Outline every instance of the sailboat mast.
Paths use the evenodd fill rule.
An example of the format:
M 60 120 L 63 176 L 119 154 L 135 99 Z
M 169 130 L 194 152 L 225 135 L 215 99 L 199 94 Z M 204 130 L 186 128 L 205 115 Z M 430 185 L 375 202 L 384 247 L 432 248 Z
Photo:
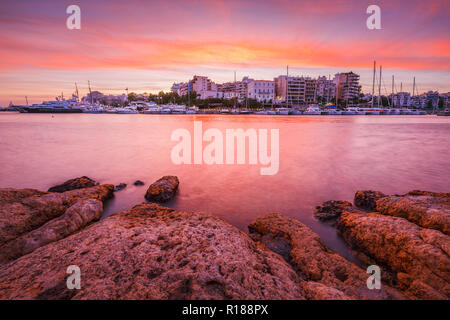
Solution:
M 236 84 L 236 71 L 234 71 L 234 89 L 235 93 L 234 102 L 234 108 L 236 108 L 237 91 Z
M 380 70 L 379 85 L 378 103 L 378 107 L 380 107 L 381 101 L 381 87 L 382 71 L 382 67 L 380 64 Z
M 77 99 L 77 103 L 79 100 L 79 93 L 78 88 L 76 83 L 75 82 L 76 93 Z
M 93 99 L 90 83 L 89 79 L 88 82 L 88 84 L 89 92 L 91 100 L 91 104 L 93 104 Z
M 394 75 L 392 75 L 392 87 L 391 98 L 391 102 L 393 108 L 394 106 L 393 100 L 394 96 Z
M 286 69 L 287 71 L 286 76 L 287 74 L 286 79 L 286 107 L 289 108 L 289 90 L 288 92 L 289 84 L 288 86 L 289 80 L 289 66 L 287 65 Z
M 372 95 L 372 109 L 374 106 L 374 102 L 375 86 L 375 81 L 376 65 L 376 61 L 374 60 L 373 77 Z
M 331 84 L 330 77 L 330 73 L 328 79 L 328 85 L 327 83 L 328 88 L 327 101 L 327 105 L 329 102 L 330 94 Z
M 415 92 L 415 76 L 413 79 L 413 91 L 412 95 L 414 98 Z

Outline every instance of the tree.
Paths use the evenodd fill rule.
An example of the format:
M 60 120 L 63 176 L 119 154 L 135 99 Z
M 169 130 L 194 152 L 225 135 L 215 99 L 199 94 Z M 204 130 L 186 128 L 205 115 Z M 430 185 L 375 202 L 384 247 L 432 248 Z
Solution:
M 128 95 L 128 101 L 137 101 L 137 94 L 133 92 L 130 92 Z

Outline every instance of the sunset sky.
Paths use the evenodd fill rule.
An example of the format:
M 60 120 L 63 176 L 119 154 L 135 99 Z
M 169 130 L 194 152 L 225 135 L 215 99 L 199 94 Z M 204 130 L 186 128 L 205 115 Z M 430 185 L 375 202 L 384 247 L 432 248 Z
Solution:
M 450 7 L 448 0 L 430 1 L 389 1 L 289 0 L 267 1 L 256 0 L 154 1 L 150 0 L 112 1 L 2 1 L 0 7 L 0 106 L 7 106 L 10 100 L 17 104 L 24 104 L 26 95 L 32 104 L 53 98 L 62 92 L 67 96 L 73 93 L 76 81 L 83 96 L 87 91 L 87 80 L 91 81 L 93 89 L 108 93 L 124 93 L 126 87 L 135 92 L 156 92 L 169 89 L 173 82 L 187 81 L 195 74 L 208 76 L 216 82 L 232 81 L 235 70 L 239 79 L 245 76 L 261 79 L 271 79 L 286 72 L 286 65 L 290 65 L 290 74 L 313 76 L 333 74 L 352 70 L 360 75 L 364 92 L 370 92 L 373 60 L 382 65 L 384 70 L 382 93 L 390 92 L 392 74 L 396 77 L 397 91 L 403 81 L 403 90 L 412 91 L 412 80 L 415 75 L 419 91 L 438 90 L 442 92 L 450 92 Z M 366 25 L 366 9 L 371 3 L 381 6 L 382 30 L 367 30 Z M 67 30 L 66 25 L 66 7 L 75 3 L 81 7 L 81 30 Z

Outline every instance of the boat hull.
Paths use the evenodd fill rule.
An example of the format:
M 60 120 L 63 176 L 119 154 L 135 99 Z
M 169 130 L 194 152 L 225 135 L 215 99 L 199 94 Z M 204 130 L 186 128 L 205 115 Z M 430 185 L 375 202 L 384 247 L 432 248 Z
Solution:
M 23 110 L 27 113 L 81 113 L 84 111 L 81 109 L 74 108 L 68 109 L 63 109 L 43 108 L 24 108 Z

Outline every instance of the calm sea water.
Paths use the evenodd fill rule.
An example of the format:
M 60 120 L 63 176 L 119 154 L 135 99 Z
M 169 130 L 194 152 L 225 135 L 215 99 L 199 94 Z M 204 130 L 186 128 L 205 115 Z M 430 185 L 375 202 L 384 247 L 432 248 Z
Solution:
M 106 205 L 105 216 L 143 202 L 146 187 L 136 187 L 131 184 L 139 178 L 148 185 L 164 175 L 177 175 L 180 180 L 180 189 L 176 199 L 167 205 L 178 210 L 212 212 L 246 232 L 248 223 L 262 213 L 279 212 L 302 221 L 320 235 L 326 245 L 351 259 L 351 254 L 333 228 L 314 219 L 312 213 L 315 206 L 326 200 L 335 199 L 352 200 L 357 189 L 373 189 L 389 193 L 404 193 L 413 189 L 450 192 L 450 118 L 431 116 L 297 116 L 155 115 L 68 114 L 64 115 L 0 113 L 0 187 L 35 188 L 43 190 L 71 178 L 86 175 L 102 183 L 127 183 L 128 187 L 120 192 Z M 280 166 L 278 174 L 271 176 L 260 176 L 260 165 L 173 165 L 170 155 L 175 142 L 170 141 L 172 130 L 185 128 L 193 132 L 193 120 L 202 121 L 204 130 L 215 127 L 223 131 L 229 128 L 280 129 Z

